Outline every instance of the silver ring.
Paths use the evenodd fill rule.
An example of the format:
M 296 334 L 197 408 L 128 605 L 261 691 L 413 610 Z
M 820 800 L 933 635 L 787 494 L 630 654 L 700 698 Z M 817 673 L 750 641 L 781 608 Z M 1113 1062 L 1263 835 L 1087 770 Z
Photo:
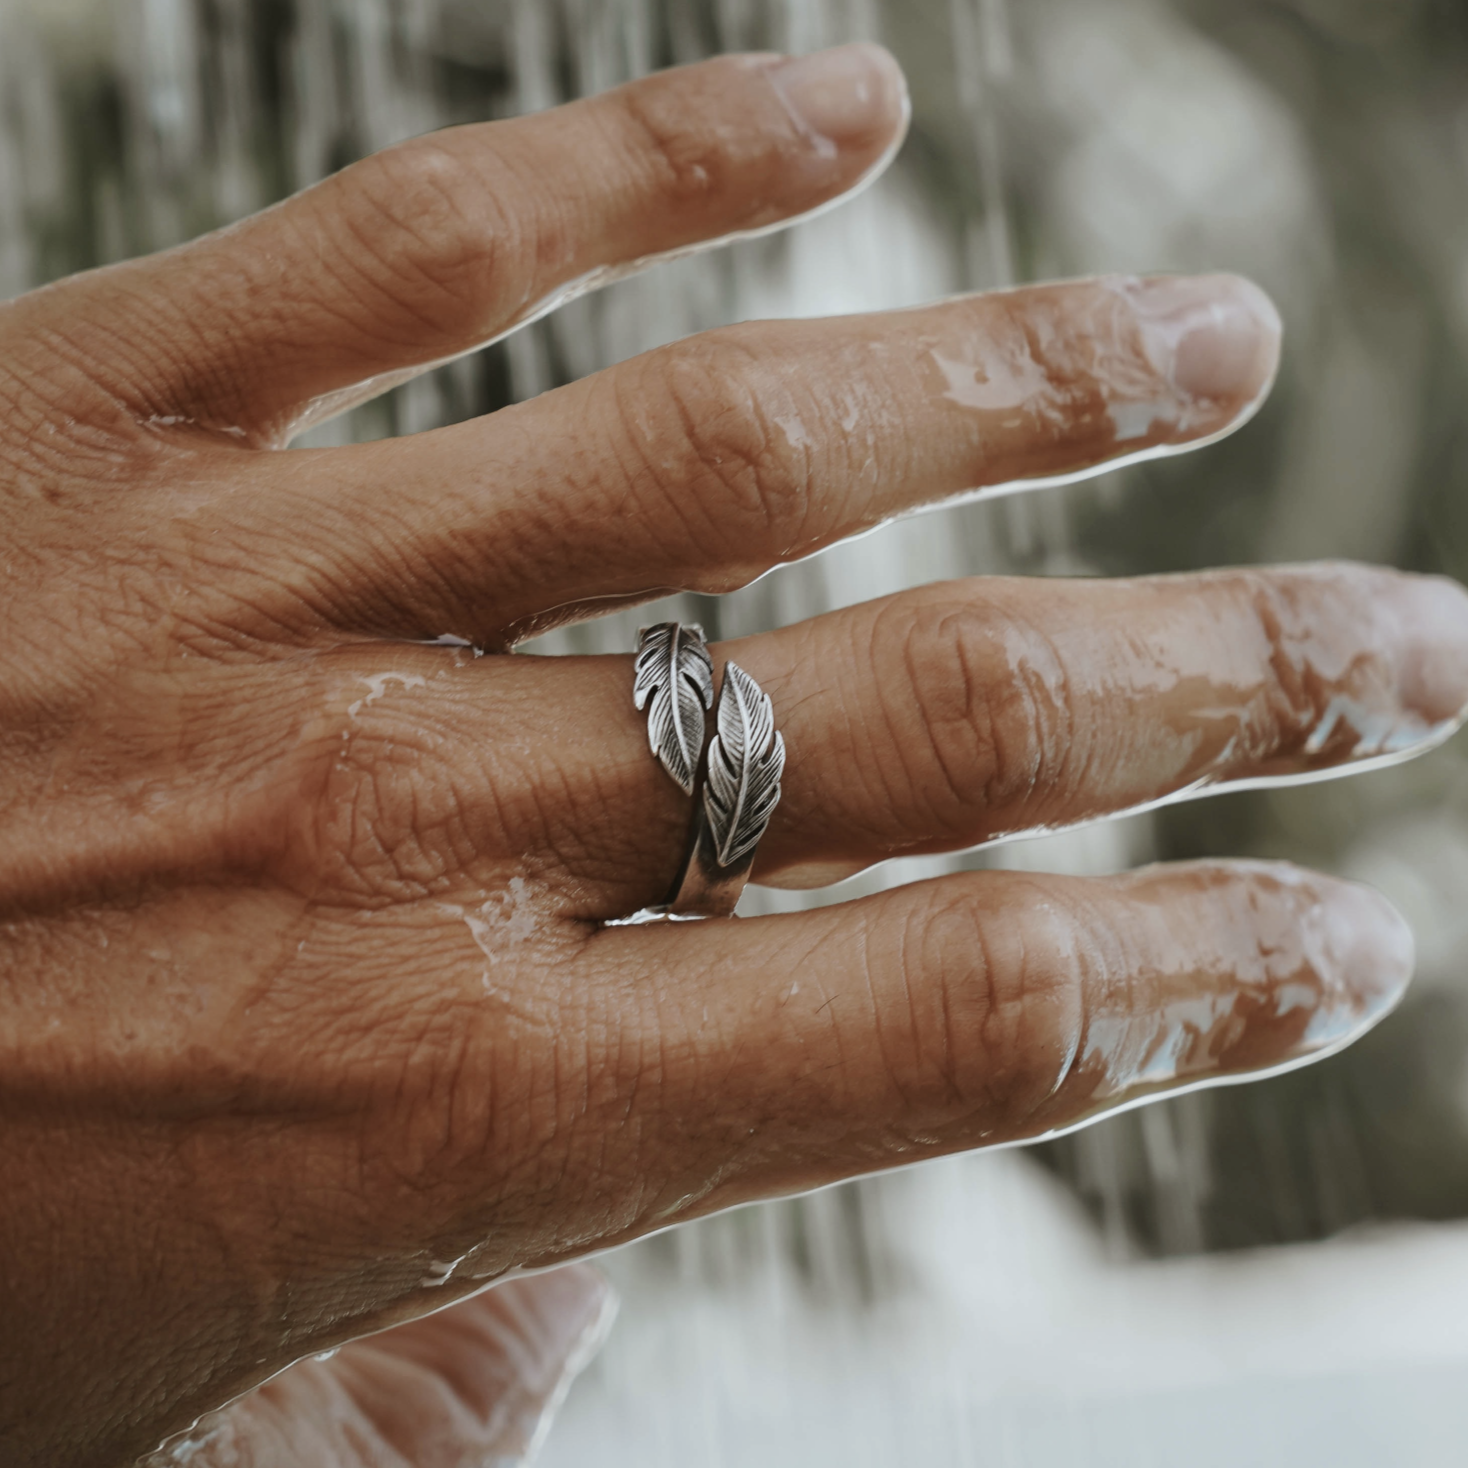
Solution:
M 641 629 L 634 669 L 634 706 L 648 710 L 648 744 L 661 765 L 685 793 L 695 796 L 694 814 L 683 868 L 667 903 L 621 921 L 731 916 L 747 882 L 759 844 L 780 797 L 786 746 L 775 726 L 771 700 L 749 674 L 732 662 L 726 664 L 713 721 L 714 730 L 705 753 L 706 712 L 714 706 L 713 666 L 701 626 L 668 622 Z
M 687 863 L 667 908 L 671 916 L 731 917 L 750 875 L 757 848 L 780 798 L 786 753 L 783 736 L 775 729 L 772 702 L 755 680 L 735 663 L 726 664 L 715 719 L 715 731 L 708 748 Z
M 634 668 L 633 705 L 640 711 L 647 707 L 649 746 L 661 765 L 686 794 L 693 795 L 705 739 L 705 712 L 714 705 L 713 665 L 700 625 L 667 622 L 641 628 Z

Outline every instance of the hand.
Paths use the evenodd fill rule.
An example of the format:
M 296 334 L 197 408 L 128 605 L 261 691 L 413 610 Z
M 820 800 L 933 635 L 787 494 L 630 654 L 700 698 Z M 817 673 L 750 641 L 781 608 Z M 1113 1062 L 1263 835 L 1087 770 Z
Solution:
M 650 757 L 626 658 L 485 657 L 425 641 L 450 632 L 498 652 L 529 631 L 678 588 L 721 591 L 908 508 L 984 484 L 1086 472 L 1122 456 L 1199 444 L 1240 423 L 1268 388 L 1278 349 L 1277 318 L 1258 290 L 1234 278 L 1053 284 L 883 316 L 739 326 L 695 337 L 481 420 L 389 443 L 276 453 L 303 424 L 514 326 L 574 281 L 804 212 L 850 189 L 891 154 L 905 118 L 901 79 L 886 54 L 859 46 L 803 62 L 728 57 L 529 119 L 444 132 L 388 151 L 245 223 L 175 251 L 69 280 L 0 307 L 0 485 L 6 549 L 0 648 L 0 1259 L 0 1411 L 4 1461 L 113 1467 L 302 1356 L 422 1314 L 519 1266 L 547 1266 L 714 1209 L 960 1148 L 1042 1135 L 1169 1088 L 1255 1074 L 1345 1044 L 1396 1001 L 1411 965 L 1403 924 L 1373 892 L 1278 864 L 1202 862 L 1093 881 L 995 872 L 954 876 L 795 916 L 613 928 L 600 924 L 662 897 L 678 866 L 690 805 Z M 819 883 L 882 859 L 1092 818 L 1205 786 L 1322 771 L 1441 739 L 1468 698 L 1468 602 L 1451 583 L 1335 565 L 1117 582 L 990 580 L 931 586 L 725 647 L 770 692 L 789 752 L 784 798 L 758 856 L 760 881 Z

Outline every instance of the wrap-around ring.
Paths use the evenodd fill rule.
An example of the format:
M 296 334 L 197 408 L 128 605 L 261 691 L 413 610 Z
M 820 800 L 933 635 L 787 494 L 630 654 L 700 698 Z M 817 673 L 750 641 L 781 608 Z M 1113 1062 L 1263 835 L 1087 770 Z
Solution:
M 634 672 L 634 706 L 648 711 L 648 743 L 659 762 L 685 793 L 694 795 L 694 812 L 683 869 L 666 904 L 648 911 L 647 917 L 731 916 L 747 881 L 759 844 L 780 797 L 786 745 L 775 727 L 772 703 L 756 681 L 734 662 L 726 663 L 715 709 L 713 667 L 701 627 L 696 624 L 662 623 L 641 630 Z M 713 708 L 713 731 L 705 749 L 706 711 Z

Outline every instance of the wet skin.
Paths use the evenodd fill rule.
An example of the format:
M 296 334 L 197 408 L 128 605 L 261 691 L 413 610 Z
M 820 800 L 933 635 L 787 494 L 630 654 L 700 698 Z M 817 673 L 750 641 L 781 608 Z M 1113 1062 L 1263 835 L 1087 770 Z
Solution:
M 182 249 L 63 282 L 0 307 L 0 632 L 0 1318 L 28 1324 L 0 1333 L 0 1458 L 112 1468 L 306 1355 L 423 1314 L 517 1270 L 557 1264 L 702 1212 L 963 1148 L 1037 1137 L 1163 1092 L 1298 1064 L 1351 1041 L 1397 1001 L 1412 966 L 1403 923 L 1372 891 L 1280 864 L 1203 862 L 1092 880 L 997 872 L 954 876 L 795 916 L 628 928 L 603 925 L 663 895 L 680 854 L 688 804 L 650 758 L 627 658 L 517 659 L 425 644 L 446 633 L 498 652 L 532 631 L 677 587 L 720 591 L 923 503 L 1197 446 L 1245 422 L 1271 383 L 1279 320 L 1258 289 L 1234 278 L 1072 281 L 872 317 L 740 325 L 678 343 L 482 420 L 386 443 L 279 454 L 299 427 L 522 322 L 553 299 L 650 257 L 785 221 L 853 188 L 891 156 L 906 119 L 901 79 L 885 53 L 858 47 L 794 67 L 772 57 L 725 58 L 521 121 L 453 130 L 391 150 L 264 214 Z M 1422 750 L 1452 732 L 1468 697 L 1468 597 L 1451 583 L 1338 564 L 1111 582 L 990 579 L 931 586 L 722 647 L 770 691 L 791 757 L 756 879 L 808 887 L 891 857 L 1092 819 L 1214 785 L 1322 774 Z M 433 1468 L 515 1450 L 494 1421 L 530 1422 L 603 1314 L 602 1287 L 583 1269 L 470 1302 L 284 1377 L 200 1426 L 190 1463 L 365 1465 L 387 1451 Z

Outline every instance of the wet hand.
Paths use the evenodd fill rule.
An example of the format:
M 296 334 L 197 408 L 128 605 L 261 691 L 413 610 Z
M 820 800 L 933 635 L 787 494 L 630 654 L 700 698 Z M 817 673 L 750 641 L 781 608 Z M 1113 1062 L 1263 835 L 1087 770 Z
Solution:
M 1396 1001 L 1412 962 L 1403 924 L 1373 892 L 1278 864 L 1205 862 L 1093 880 L 994 872 L 958 875 L 795 916 L 605 928 L 665 893 L 678 868 L 690 804 L 651 759 L 626 657 L 527 659 L 429 643 L 447 633 L 498 654 L 528 633 L 677 588 L 719 592 L 913 507 L 987 485 L 1085 472 L 1136 454 L 1192 448 L 1240 424 L 1268 388 L 1278 355 L 1278 320 L 1259 290 L 1232 277 L 1053 284 L 878 316 L 741 325 L 678 343 L 478 421 L 380 444 L 277 453 L 303 426 L 520 323 L 550 300 L 654 256 L 784 221 L 847 192 L 891 155 L 906 117 L 901 78 L 884 52 L 853 47 L 810 61 L 727 57 L 532 118 L 441 133 L 379 154 L 275 209 L 179 250 L 66 281 L 0 307 L 0 499 L 7 571 L 0 595 L 0 1259 L 0 1362 L 0 1453 L 7 1462 L 114 1466 L 297 1359 L 427 1312 L 520 1266 L 548 1266 L 707 1211 L 965 1147 L 1039 1136 L 1167 1089 L 1258 1073 L 1344 1045 Z M 1468 693 L 1468 600 L 1451 583 L 1343 565 L 1108 582 L 987 579 L 928 587 L 716 649 L 771 693 L 790 761 L 755 879 L 818 885 L 887 858 L 1094 818 L 1205 787 L 1335 770 L 1427 746 L 1454 728 Z M 497 1401 L 538 1401 L 483 1322 L 521 1299 L 560 1323 L 507 1353 L 550 1382 L 601 1309 L 582 1273 L 524 1282 L 354 1351 L 412 1361 L 418 1389 L 401 1393 L 348 1354 L 301 1366 L 213 1426 L 242 1463 L 377 1461 L 319 1436 L 349 1366 L 365 1401 L 440 1404 L 387 1416 L 393 1449 L 423 1466 L 475 1461 Z

